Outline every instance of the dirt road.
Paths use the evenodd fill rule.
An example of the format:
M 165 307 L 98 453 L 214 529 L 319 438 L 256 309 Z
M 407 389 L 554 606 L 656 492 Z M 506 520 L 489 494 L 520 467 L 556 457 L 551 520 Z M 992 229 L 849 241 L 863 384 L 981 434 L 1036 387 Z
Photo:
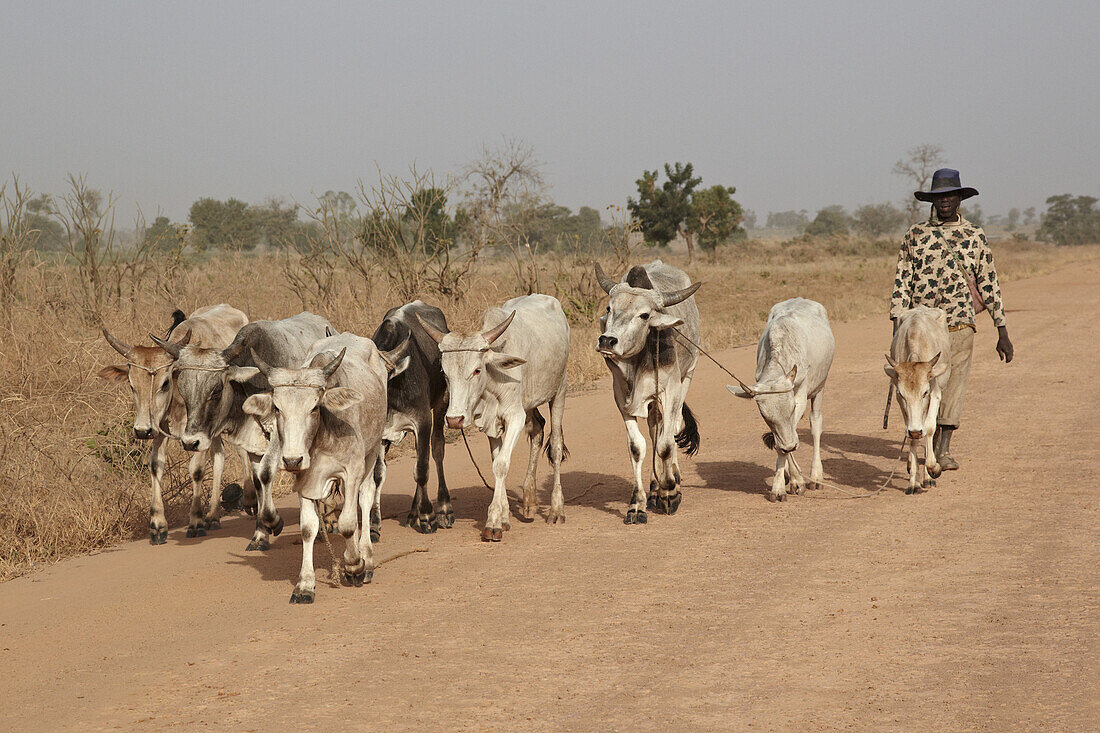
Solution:
M 684 502 L 675 517 L 651 515 L 647 526 L 622 525 L 630 473 L 625 438 L 606 383 L 568 401 L 564 431 L 573 456 L 564 475 L 568 522 L 555 527 L 515 522 L 500 545 L 478 541 L 489 498 L 460 444 L 449 447 L 447 465 L 458 517 L 455 529 L 424 538 L 388 519 L 377 551 L 382 558 L 410 548 L 429 548 L 381 566 L 369 587 L 336 589 L 320 582 L 314 606 L 287 604 L 300 561 L 295 501 L 281 502 L 287 527 L 268 554 L 244 553 L 251 523 L 232 517 L 208 538 L 188 540 L 177 526 L 163 548 L 137 542 L 0 585 L 0 729 L 199 728 L 257 730 L 302 727 L 495 729 L 970 730 L 1085 730 L 1100 727 L 1097 498 L 1100 264 L 1094 263 L 1004 287 L 1017 359 L 1007 368 L 994 355 L 995 331 L 982 315 L 965 421 L 953 444 L 963 470 L 940 479 L 938 489 L 910 498 L 895 486 L 871 499 L 793 497 L 780 505 L 763 497 L 775 461 L 759 442 L 763 424 L 751 403 L 729 397 L 719 370 L 701 361 L 689 401 L 700 418 L 703 445 L 695 460 L 684 458 Z M 890 324 L 879 319 L 835 326 L 838 347 L 825 401 L 824 467 L 828 477 L 861 488 L 880 484 L 897 460 L 900 430 L 880 430 L 886 380 L 881 367 Z M 411 465 L 407 458 L 391 465 L 383 512 L 404 512 L 410 503 Z M 740 375 L 752 374 L 753 347 L 720 354 Z M 518 448 L 510 485 L 518 486 L 526 458 Z M 485 439 L 476 435 L 475 452 L 486 463 Z M 318 544 L 318 566 L 329 561 Z

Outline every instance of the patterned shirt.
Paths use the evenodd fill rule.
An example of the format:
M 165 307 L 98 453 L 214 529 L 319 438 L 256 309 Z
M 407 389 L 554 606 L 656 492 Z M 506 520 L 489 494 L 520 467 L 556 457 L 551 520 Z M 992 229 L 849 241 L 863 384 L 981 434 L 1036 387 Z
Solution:
M 975 315 L 968 286 L 960 268 L 960 259 L 974 276 L 978 290 L 997 327 L 1006 325 L 1000 289 L 991 252 L 983 230 L 959 216 L 958 221 L 943 223 L 933 214 L 929 221 L 913 225 L 906 234 L 899 252 L 890 311 L 891 318 L 897 318 L 906 310 L 919 305 L 941 308 L 946 312 L 948 325 L 953 330 L 964 327 L 974 329 Z

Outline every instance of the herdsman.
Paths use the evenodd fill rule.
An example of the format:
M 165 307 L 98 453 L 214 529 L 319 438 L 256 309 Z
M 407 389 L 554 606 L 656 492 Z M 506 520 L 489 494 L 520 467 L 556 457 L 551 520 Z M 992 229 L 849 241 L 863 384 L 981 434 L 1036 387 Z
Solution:
M 914 192 L 916 199 L 933 204 L 930 218 L 909 228 L 899 251 L 890 315 L 896 330 L 898 317 L 906 310 L 919 305 L 941 308 L 946 312 L 950 335 L 950 356 L 951 371 L 948 383 L 943 389 L 933 444 L 935 453 L 944 470 L 956 470 L 959 464 L 950 455 L 950 437 L 959 426 L 970 370 L 977 312 L 988 309 L 999 334 L 996 350 L 1000 359 L 1008 363 L 1013 357 L 994 261 L 983 230 L 962 217 L 959 210 L 962 200 L 978 195 L 977 189 L 962 186 L 959 171 L 941 168 L 934 173 L 930 190 Z

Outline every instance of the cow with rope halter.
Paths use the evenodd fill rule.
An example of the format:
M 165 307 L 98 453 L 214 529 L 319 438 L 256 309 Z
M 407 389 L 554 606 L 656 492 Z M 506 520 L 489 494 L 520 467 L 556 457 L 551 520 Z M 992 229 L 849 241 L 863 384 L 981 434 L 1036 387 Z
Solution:
M 763 436 L 764 444 L 777 452 L 776 470 L 768 500 L 784 501 L 789 491 L 802 495 L 808 484 L 792 456 L 798 445 L 797 426 L 809 407 L 813 453 L 808 487 L 816 490 L 824 482 L 820 448 L 823 390 L 834 355 L 835 343 L 825 308 L 820 303 L 802 298 L 793 298 L 773 305 L 758 345 L 755 385 L 726 386 L 737 397 L 754 400 L 769 430 Z
M 674 514 L 681 503 L 681 477 L 676 450 L 677 445 L 691 456 L 699 449 L 700 439 L 697 422 L 685 400 L 699 356 L 700 316 L 693 295 L 702 283 L 692 283 L 685 272 L 656 260 L 646 265 L 632 267 L 620 284 L 610 279 L 597 262 L 594 272 L 600 285 L 610 296 L 607 310 L 600 320 L 602 333 L 596 346 L 612 374 L 614 398 L 625 423 L 633 471 L 634 485 L 624 524 L 646 524 L 648 508 L 664 514 Z M 653 470 L 648 493 L 643 482 L 643 467 L 647 445 L 638 420 L 646 420 L 654 446 Z
M 300 524 L 303 541 L 302 567 L 290 603 L 313 603 L 316 581 L 312 549 L 320 528 L 320 506 L 338 487 L 344 496 L 337 527 L 345 538 L 344 577 L 354 587 L 371 581 L 375 566 L 371 533 L 371 514 L 377 511 L 385 470 L 383 436 L 387 412 L 387 381 L 408 367 L 408 337 L 390 352 L 380 352 L 372 341 L 349 332 L 319 340 L 310 347 L 301 367 L 283 368 L 270 366 L 256 353 L 252 359 L 271 387 L 270 392 L 253 394 L 245 400 L 242 409 L 269 428 L 272 442 L 279 444 L 282 467 L 294 476 L 293 488 L 300 498 Z
M 281 533 L 283 522 L 274 505 L 272 486 L 279 467 L 280 453 L 277 441 L 269 441 L 263 425 L 241 409 L 244 401 L 254 393 L 269 391 L 269 386 L 252 358 L 255 353 L 272 366 L 299 367 L 311 345 L 332 330 L 325 318 L 305 312 L 279 321 L 254 321 L 241 328 L 230 345 L 222 349 L 175 343 L 154 337 L 154 341 L 173 358 L 172 377 L 184 407 L 184 419 L 179 438 L 186 451 L 206 451 L 227 441 L 247 454 L 250 473 L 257 497 L 256 528 L 247 550 L 268 550 L 271 536 Z
M 126 364 L 108 366 L 99 371 L 98 376 L 114 383 L 128 381 L 135 402 L 134 435 L 139 440 L 151 439 L 149 466 L 152 486 L 150 512 L 150 543 L 154 545 L 166 544 L 167 528 L 162 493 L 163 478 L 166 462 L 167 438 L 180 439 L 185 415 L 183 405 L 174 387 L 170 372 L 174 359 L 159 346 L 130 345 L 120 340 L 103 327 L 102 332 L 109 345 L 126 359 Z M 249 318 L 242 312 L 225 303 L 199 308 L 188 316 L 177 309 L 173 314 L 173 322 L 163 338 L 177 348 L 190 344 L 199 347 L 220 349 L 228 346 Z M 213 487 L 210 506 L 204 515 L 202 484 L 207 451 L 195 452 L 190 459 L 189 473 L 193 485 L 187 537 L 205 536 L 207 530 L 220 528 L 222 479 L 224 456 L 220 445 L 212 446 Z

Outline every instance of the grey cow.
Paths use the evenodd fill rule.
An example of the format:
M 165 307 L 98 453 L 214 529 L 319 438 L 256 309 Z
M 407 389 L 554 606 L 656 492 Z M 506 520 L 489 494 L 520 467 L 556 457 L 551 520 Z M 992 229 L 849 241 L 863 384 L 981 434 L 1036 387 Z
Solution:
M 685 272 L 658 261 L 632 267 L 619 284 L 609 278 L 597 262 L 595 270 L 599 284 L 610 296 L 607 310 L 600 320 L 602 331 L 597 347 L 612 374 L 614 398 L 625 423 L 635 483 L 624 524 L 646 524 L 648 507 L 665 514 L 674 514 L 681 503 L 680 474 L 676 445 L 692 456 L 701 444 L 696 419 L 685 401 L 698 358 L 697 344 L 700 338 L 700 316 L 693 297 L 701 283 L 692 284 Z M 647 444 L 637 421 L 646 419 L 655 454 L 653 475 L 647 495 L 642 476 Z
M 303 563 L 290 603 L 312 603 L 315 593 L 313 546 L 320 527 L 319 504 L 329 499 L 338 486 L 343 490 L 343 505 L 337 526 L 345 538 L 344 573 L 350 584 L 358 586 L 370 581 L 375 567 L 370 530 L 371 514 L 376 510 L 385 473 L 382 439 L 386 416 L 387 379 L 408 367 L 407 340 L 390 352 L 380 353 L 372 341 L 347 332 L 319 340 L 311 346 L 301 368 L 269 367 L 257 354 L 256 361 L 272 392 L 252 394 L 243 404 L 243 410 L 272 427 L 272 442 L 280 445 L 282 466 L 294 474 L 294 489 L 300 496 L 300 523 L 303 540 Z
M 754 399 L 769 431 L 763 435 L 765 444 L 777 452 L 776 471 L 768 500 L 781 501 L 786 497 L 788 479 L 794 493 L 802 494 L 807 484 L 791 456 L 798 446 L 797 426 L 809 406 L 813 449 L 809 488 L 817 488 L 823 479 L 820 449 L 823 392 L 834 355 L 835 344 L 826 310 L 819 302 L 801 298 L 793 298 L 773 305 L 758 345 L 756 383 L 747 390 L 740 386 L 726 385 L 735 396 Z
M 387 446 L 401 440 L 406 433 L 412 432 L 417 456 L 414 472 L 416 488 L 407 520 L 410 527 L 422 533 L 433 533 L 438 527 L 449 528 L 453 526 L 454 514 L 443 470 L 445 448 L 443 426 L 447 403 L 447 388 L 438 345 L 416 319 L 421 318 L 441 334 L 450 331 L 442 310 L 417 300 L 388 311 L 371 339 L 381 351 L 396 349 L 403 342 L 408 340 L 409 367 L 391 378 L 387 391 L 387 417 L 384 439 Z M 435 508 L 428 496 L 427 486 L 429 457 L 434 458 L 438 484 Z M 377 540 L 380 515 L 371 515 L 372 540 Z
M 113 336 L 104 328 L 103 335 L 112 348 L 126 359 L 126 364 L 105 367 L 97 375 L 112 382 L 128 381 L 135 403 L 134 434 L 139 440 L 152 439 L 149 464 L 152 489 L 150 511 L 150 543 L 154 545 L 166 544 L 167 526 L 162 495 L 162 487 L 167 439 L 179 437 L 183 416 L 183 407 L 170 378 L 171 358 L 159 347 L 126 344 Z M 242 311 L 224 303 L 200 308 L 187 316 L 177 309 L 173 314 L 173 323 L 164 338 L 174 338 L 174 343 L 217 348 L 227 347 L 239 329 L 249 321 Z M 213 486 L 209 510 L 203 515 L 202 483 L 206 452 L 195 452 L 188 467 L 192 483 L 192 497 L 187 537 L 204 536 L 207 530 L 220 528 L 221 505 L 220 501 L 224 454 L 219 445 L 212 450 Z
M 569 455 L 564 443 L 562 428 L 569 347 L 569 326 L 559 302 L 549 295 L 535 294 L 514 298 L 485 312 L 481 333 L 444 333 L 421 318 L 422 327 L 439 345 L 448 386 L 447 426 L 455 429 L 475 425 L 488 435 L 493 459 L 494 493 L 482 535 L 483 541 L 501 541 L 502 531 L 510 528 L 510 511 L 505 486 L 512 450 L 525 429 L 531 445 L 528 469 L 524 483 L 524 518 L 533 519 L 537 511 L 536 464 L 543 441 L 545 421 L 538 407 L 549 403 L 550 437 L 547 451 L 553 470 L 553 490 L 547 523 L 565 522 L 564 503 L 560 480 L 560 463 Z
M 247 453 L 250 471 L 246 481 L 246 503 L 251 496 L 258 495 L 257 525 L 247 550 L 267 550 L 270 545 L 269 533 L 279 535 L 284 522 L 275 509 L 271 488 L 281 458 L 278 441 L 269 441 L 263 426 L 242 409 L 244 401 L 253 394 L 271 390 L 253 358 L 253 353 L 272 366 L 296 368 L 302 364 L 311 345 L 333 330 L 324 318 L 308 312 L 303 313 L 278 321 L 255 321 L 241 328 L 231 344 L 224 349 L 182 346 L 153 337 L 156 342 L 174 358 L 172 370 L 177 390 L 183 402 L 186 416 L 180 438 L 185 451 L 203 451 L 226 440 Z

